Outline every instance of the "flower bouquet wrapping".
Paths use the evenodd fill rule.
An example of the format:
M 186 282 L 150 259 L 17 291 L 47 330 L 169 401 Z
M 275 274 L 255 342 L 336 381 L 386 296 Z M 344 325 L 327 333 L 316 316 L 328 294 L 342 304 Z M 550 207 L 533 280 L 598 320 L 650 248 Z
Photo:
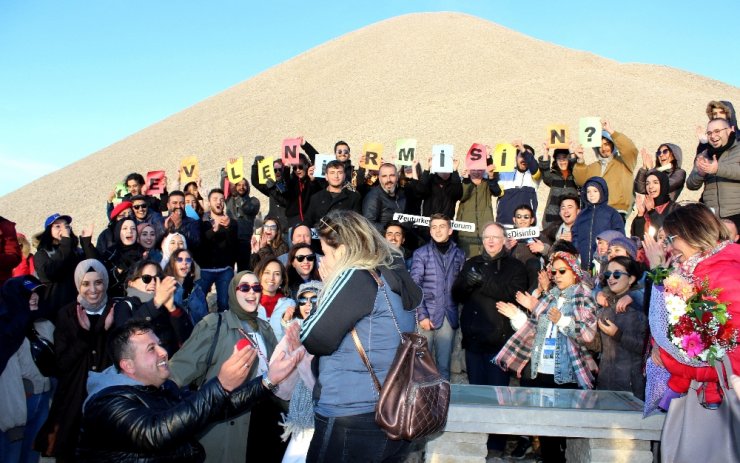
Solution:
M 677 360 L 692 364 L 700 363 L 714 365 L 715 360 L 721 357 L 738 346 L 738 330 L 730 328 L 727 323 L 730 318 L 726 304 L 719 300 L 721 289 L 710 289 L 707 280 L 695 282 L 677 272 L 672 272 L 660 268 L 652 273 L 651 277 L 656 284 L 662 284 L 667 318 L 667 340 L 673 345 L 680 356 Z

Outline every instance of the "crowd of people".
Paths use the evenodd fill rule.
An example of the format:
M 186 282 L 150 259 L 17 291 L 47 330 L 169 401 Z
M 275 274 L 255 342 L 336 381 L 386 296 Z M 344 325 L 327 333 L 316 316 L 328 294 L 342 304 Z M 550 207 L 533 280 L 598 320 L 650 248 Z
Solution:
M 711 101 L 690 172 L 682 170 L 683 151 L 675 143 L 663 143 L 651 154 L 604 120 L 600 147 L 594 148 L 596 161 L 587 164 L 583 147 L 572 142 L 569 149 L 532 148 L 518 140 L 515 171 L 500 173 L 489 155 L 486 169 L 469 169 L 456 162 L 452 173 L 433 172 L 429 162 L 400 167 L 386 161 L 373 171 L 352 163 L 349 144 L 339 140 L 323 177 L 315 176 L 317 149 L 303 139 L 299 164 L 274 163 L 275 177 L 259 182 L 257 156 L 248 179 L 230 185 L 225 171 L 207 192 L 199 179 L 155 196 L 147 193 L 143 176 L 132 172 L 124 180 L 128 192 L 120 202 L 111 194 L 104 210 L 110 222 L 96 237 L 91 225 L 73 229 L 73 216 L 49 211 L 41 232 L 28 239 L 8 219 L 0 218 L 0 311 L 1 345 L 0 454 L 3 462 L 32 462 L 45 455 L 64 461 L 402 461 L 417 443 L 389 439 L 373 419 L 377 393 L 352 339 L 361 341 L 382 384 L 400 341 L 397 331 L 419 330 L 428 340 L 441 375 L 449 379 L 456 335 L 461 337 L 468 383 L 481 385 L 584 389 L 628 391 L 646 402 L 646 411 L 667 410 L 671 399 L 686 393 L 693 378 L 713 383 L 719 380 L 710 365 L 684 361 L 654 328 L 667 316 L 648 272 L 664 266 L 719 290 L 730 315 L 727 327 L 740 328 L 740 294 L 733 283 L 740 273 L 740 145 L 734 107 L 727 101 Z M 542 461 L 564 461 L 565 439 L 539 437 Z M 519 435 L 511 455 L 522 458 L 532 444 L 532 438 Z M 492 454 L 503 453 L 508 436 L 491 435 L 487 445 Z M 680 202 L 683 189 L 702 191 L 700 202 Z M 428 225 L 394 219 L 397 214 L 428 217 Z M 537 204 L 541 181 L 550 189 L 544 207 Z M 735 372 L 740 372 L 740 351 L 727 351 Z M 516 230 L 536 228 L 537 236 L 516 239 Z M 474 230 L 456 230 L 456 222 L 474 224 Z M 255 188 L 268 199 L 264 206 L 250 189 Z M 716 387 L 706 400 L 720 402 Z

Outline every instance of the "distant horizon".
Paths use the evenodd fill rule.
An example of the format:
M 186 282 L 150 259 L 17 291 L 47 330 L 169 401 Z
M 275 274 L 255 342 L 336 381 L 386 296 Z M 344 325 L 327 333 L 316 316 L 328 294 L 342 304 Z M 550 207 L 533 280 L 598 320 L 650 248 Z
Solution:
M 165 1 L 154 4 L 137 0 L 124 4 L 88 4 L 77 0 L 65 2 L 9 0 L 0 6 L 0 64 L 4 70 L 0 77 L 0 197 L 44 175 L 79 160 L 317 46 L 364 27 L 405 14 L 447 11 L 472 15 L 542 41 L 624 63 L 663 65 L 736 86 L 740 85 L 739 64 L 727 59 L 729 49 L 708 38 L 695 9 L 633 1 L 620 2 L 620 11 L 601 12 L 585 2 L 542 6 L 481 4 L 475 1 L 379 1 L 370 6 L 331 2 L 313 6 L 294 1 L 275 5 L 248 5 L 232 1 L 205 6 L 197 1 Z

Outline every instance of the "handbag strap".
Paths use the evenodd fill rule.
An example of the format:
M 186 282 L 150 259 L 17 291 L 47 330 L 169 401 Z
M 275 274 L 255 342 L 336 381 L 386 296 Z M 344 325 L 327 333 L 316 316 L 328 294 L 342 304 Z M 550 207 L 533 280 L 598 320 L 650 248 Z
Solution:
M 720 359 L 716 359 L 714 365 L 715 369 L 717 373 L 719 383 L 721 388 L 725 391 L 732 389 L 732 383 L 729 381 L 733 374 L 734 374 L 731 363 L 727 355 L 725 355 Z
M 368 357 L 363 347 L 355 328 L 351 329 L 351 334 L 356 348 L 363 362 L 370 374 L 372 378 L 376 391 L 380 394 L 381 387 L 380 383 L 376 375 Z

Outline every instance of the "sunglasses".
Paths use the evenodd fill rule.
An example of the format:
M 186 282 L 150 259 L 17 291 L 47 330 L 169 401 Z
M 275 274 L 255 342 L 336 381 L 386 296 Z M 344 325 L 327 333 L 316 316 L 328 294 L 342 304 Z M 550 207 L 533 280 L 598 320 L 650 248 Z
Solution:
M 299 262 L 304 262 L 304 260 L 308 260 L 308 262 L 314 262 L 316 259 L 316 255 L 314 254 L 308 254 L 310 255 L 295 256 L 295 259 Z
M 262 291 L 262 287 L 261 285 L 256 283 L 251 285 L 249 284 L 244 283 L 244 284 L 237 285 L 236 290 L 243 293 L 248 293 L 250 289 L 254 291 L 256 293 L 261 293 Z
M 672 152 L 669 149 L 665 148 L 664 149 L 660 149 L 659 152 L 661 154 L 669 154 Z
M 663 243 L 667 246 L 670 245 L 672 246 L 674 242 L 674 240 L 679 236 L 677 235 L 668 235 L 663 239 Z
M 564 275 L 568 270 L 567 268 L 562 268 L 558 269 L 553 269 L 551 270 L 551 274 L 554 276 L 559 273 L 560 275 Z
M 263 228 L 266 230 L 277 230 L 277 225 L 271 224 L 267 225 L 263 225 Z
M 298 300 L 299 305 L 304 305 L 308 303 L 315 304 L 316 304 L 317 300 L 318 300 L 317 296 L 313 296 L 309 298 L 304 297 L 300 297 Z
M 147 209 L 148 206 L 145 204 L 139 204 L 137 205 L 133 205 L 132 207 L 134 210 Z
M 350 154 L 350 151 L 348 150 L 338 150 L 337 149 L 336 154 Z
M 613 276 L 617 280 L 624 276 L 628 275 L 628 273 L 620 271 L 616 270 L 618 271 L 611 272 L 613 271 L 605 271 L 603 275 L 604 275 L 605 279 L 609 279 Z
M 147 285 L 153 281 L 157 276 L 146 274 L 145 274 L 140 277 L 140 278 L 144 284 L 148 284 Z
M 180 263 L 184 262 L 190 264 L 192 263 L 192 258 L 188 257 L 177 257 L 176 260 L 179 264 Z

